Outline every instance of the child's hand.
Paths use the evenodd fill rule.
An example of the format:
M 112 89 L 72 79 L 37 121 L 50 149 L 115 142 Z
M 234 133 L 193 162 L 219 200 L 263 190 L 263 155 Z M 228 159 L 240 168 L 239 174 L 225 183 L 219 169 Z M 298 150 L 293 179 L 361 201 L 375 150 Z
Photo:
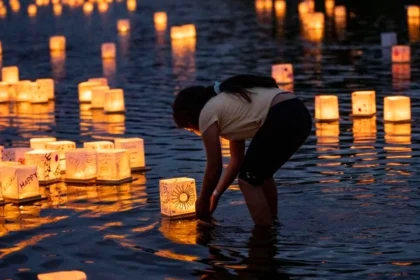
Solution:
M 196 202 L 196 218 L 200 220 L 207 221 L 209 221 L 211 217 L 209 209 L 210 209 L 210 201 L 205 199 L 199 198 L 198 198 Z
M 213 214 L 217 207 L 218 202 L 220 198 L 220 196 L 218 195 L 214 195 L 214 193 L 211 197 L 210 202 L 210 213 Z

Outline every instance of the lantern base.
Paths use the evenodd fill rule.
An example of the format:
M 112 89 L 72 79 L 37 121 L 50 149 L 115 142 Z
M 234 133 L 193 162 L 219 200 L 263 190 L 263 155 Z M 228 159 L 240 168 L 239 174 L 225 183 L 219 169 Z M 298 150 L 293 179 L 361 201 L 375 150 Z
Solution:
M 39 181 L 39 185 L 48 185 L 60 182 L 60 180 L 58 177 L 57 179 L 47 180 Z
M 339 121 L 339 119 L 315 119 L 316 122 L 323 123 L 327 123 Z
M 10 202 L 17 205 L 29 203 L 39 201 L 45 199 L 45 197 L 40 196 L 42 195 L 38 195 L 36 196 L 30 197 L 22 199 L 17 199 L 5 198 L 6 203 L 7 202 Z
M 355 119 L 359 119 L 370 118 L 376 115 L 376 111 L 375 113 L 369 114 L 362 114 L 360 115 L 350 114 L 350 118 Z
M 0 205 L 2 205 L 6 204 L 6 201 L 4 199 L 0 199 Z
M 410 123 L 413 121 L 410 119 L 408 120 L 404 120 L 394 121 L 388 120 L 384 120 L 384 123 L 396 123 L 400 124 L 405 123 Z
M 81 180 L 83 179 L 72 179 L 66 178 L 65 177 L 64 182 L 68 184 L 85 185 L 94 185 L 96 182 L 96 178 Z
M 96 180 L 97 185 L 98 184 L 105 185 L 117 185 L 125 183 L 127 183 L 135 181 L 132 177 L 129 177 L 124 179 L 118 180 Z
M 175 220 L 189 218 L 195 217 L 196 213 L 195 212 L 193 213 L 183 214 L 181 215 L 169 216 L 162 213 L 160 214 L 166 219 Z
M 142 167 L 135 167 L 131 168 L 131 171 L 134 173 L 141 173 L 146 172 L 151 170 L 153 168 L 146 166 Z
M 125 110 L 121 110 L 119 111 L 114 111 L 110 112 L 104 111 L 104 113 L 109 115 L 116 114 L 125 114 Z
M 47 101 L 43 101 L 37 102 L 30 101 L 31 104 L 48 104 L 48 99 Z

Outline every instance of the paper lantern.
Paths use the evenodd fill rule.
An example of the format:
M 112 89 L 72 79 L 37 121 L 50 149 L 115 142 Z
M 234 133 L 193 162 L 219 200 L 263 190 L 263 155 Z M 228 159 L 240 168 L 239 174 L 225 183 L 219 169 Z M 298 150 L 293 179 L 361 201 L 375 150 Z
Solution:
M 11 8 L 13 12 L 18 12 L 20 9 L 20 3 L 18 1 L 14 1 L 9 3 Z
M 50 51 L 55 52 L 61 52 L 65 51 L 66 45 L 66 40 L 65 36 L 51 36 L 49 42 Z
M 22 164 L 26 163 L 25 162 L 25 153 L 30 151 L 33 149 L 29 148 L 8 148 L 3 150 L 2 161 L 5 161 L 18 162 Z
M 90 2 L 85 2 L 83 5 L 83 10 L 85 14 L 88 14 L 92 13 L 94 7 L 92 3 Z
M 125 112 L 125 110 L 124 93 L 122 89 L 114 89 L 107 91 L 105 97 L 104 112 L 107 113 L 120 113 Z
M 9 201 L 16 202 L 25 202 L 29 201 L 38 200 L 41 198 L 39 191 L 39 184 L 37 176 L 37 170 L 36 166 L 30 166 L 17 165 L 13 166 L 2 166 L 2 193 L 4 198 Z
M 197 196 L 196 191 L 196 187 L 195 180 L 191 178 L 187 178 L 180 178 L 166 179 L 160 180 L 159 185 L 161 209 L 161 214 L 170 218 L 179 218 L 191 216 L 195 216 L 195 204 Z
M 127 9 L 130 11 L 135 11 L 137 6 L 137 4 L 136 0 L 127 0 Z
M 31 138 L 30 141 L 30 148 L 36 150 L 45 150 L 46 148 L 46 144 L 52 142 L 56 142 L 56 138 L 52 137 L 47 137 L 43 138 Z
M 411 76 L 411 65 L 408 63 L 395 63 L 397 64 L 392 64 L 392 73 L 393 79 L 402 80 L 410 80 Z
M 276 82 L 280 84 L 284 84 L 293 83 L 294 79 L 293 72 L 293 65 L 291 64 L 280 64 L 276 65 L 272 65 L 272 76 L 276 81 Z
M 9 86 L 8 84 L 4 82 L 0 82 L 0 103 L 1 103 L 9 102 L 10 98 L 9 95 Z
M 80 271 L 72 270 L 74 271 L 63 271 L 48 273 L 38 274 L 37 277 L 38 280 L 87 280 L 87 276 L 84 272 Z
M 335 4 L 335 0 L 325 0 L 325 10 L 328 17 L 329 15 L 329 17 L 333 15 L 334 11 Z
M 339 122 L 335 121 L 337 122 L 317 122 L 316 125 L 316 129 L 317 143 L 320 144 L 334 144 L 339 142 L 339 136 L 340 132 L 339 127 Z
M 411 58 L 411 55 L 410 46 L 397 45 L 392 47 L 392 62 L 395 63 L 406 63 L 410 62 Z
M 127 33 L 130 29 L 130 21 L 127 19 L 121 19 L 117 21 L 117 28 L 119 32 L 123 34 Z
M 116 56 L 116 47 L 115 43 L 103 43 L 101 47 L 102 57 L 104 59 L 114 59 Z
M 377 128 L 376 122 L 376 118 L 374 115 L 373 117 L 363 118 L 357 118 L 353 119 L 353 137 L 356 143 L 359 142 L 364 142 L 367 140 L 371 140 L 372 138 L 376 138 Z
M 318 95 L 320 96 L 315 96 L 315 116 L 316 120 L 323 121 L 331 121 L 338 120 L 339 118 L 338 98 L 337 96 L 329 95 Z
M 167 14 L 164 12 L 156 12 L 154 15 L 154 21 L 155 27 L 157 31 L 162 31 L 166 30 L 167 24 Z
M 275 8 L 276 16 L 279 18 L 283 18 L 286 12 L 286 1 L 284 0 L 276 0 L 275 3 Z
M 22 80 L 24 81 L 19 81 L 16 85 L 15 89 L 16 91 L 16 101 L 19 102 L 26 102 L 30 101 L 35 91 L 35 86 L 32 82 L 27 80 Z
M 392 32 L 390 33 L 382 33 L 381 36 L 381 43 L 382 47 L 391 47 L 397 44 L 397 37 L 396 33 Z
M 92 150 L 80 149 L 69 151 L 66 152 L 66 181 L 71 181 L 75 182 L 80 181 L 89 181 L 96 178 L 97 174 L 97 158 L 96 151 Z
M 376 113 L 376 96 L 375 91 L 357 91 L 352 93 L 352 112 L 353 116 L 363 116 L 361 117 L 371 116 Z
M 384 97 L 384 121 L 397 122 L 410 121 L 411 119 L 411 106 L 410 97 L 402 96 L 392 96 L 388 97 Z
M 318 13 L 311 13 L 306 16 L 304 22 L 306 28 L 310 30 L 310 32 L 314 30 L 323 30 L 324 28 L 324 24 L 325 20 L 324 18 L 324 14 L 320 12 L 316 12 Z
M 102 13 L 106 12 L 107 11 L 109 7 L 108 3 L 104 2 L 99 2 L 98 5 L 98 11 Z
M 47 150 L 52 150 L 57 151 L 59 156 L 60 162 L 60 169 L 62 172 L 66 170 L 66 152 L 71 151 L 76 149 L 76 145 L 74 142 L 70 141 L 58 141 L 54 142 L 46 143 L 45 146 Z
M 105 98 L 107 91 L 109 91 L 109 86 L 98 86 L 93 88 L 92 89 L 92 93 L 91 108 L 95 109 L 100 108 L 104 108 Z
M 37 79 L 36 82 L 39 91 L 44 92 L 47 96 L 48 100 L 54 100 L 55 98 L 55 93 L 54 80 L 49 78 L 44 78 L 46 79 Z
M 16 84 L 19 80 L 19 71 L 18 67 L 14 66 L 9 66 L 11 67 L 3 67 L 2 70 L 2 81 L 7 83 L 10 84 Z
M 35 83 L 32 83 L 33 88 L 33 92 L 30 101 L 32 103 L 48 103 L 49 98 L 51 95 L 48 87 L 46 87 L 44 83 L 38 84 L 37 82 L 33 82 Z
M 95 82 L 100 83 L 101 86 L 108 86 L 108 81 L 107 79 L 103 77 L 98 77 L 100 78 L 92 78 L 88 79 L 88 82 Z
M 140 138 L 127 138 L 125 139 L 115 139 L 115 148 L 118 149 L 124 149 L 129 151 L 130 155 L 130 163 L 131 169 L 135 171 L 138 170 L 138 171 L 145 170 L 146 168 L 144 149 L 144 140 Z
M 410 18 L 419 18 L 420 16 L 420 6 L 412 5 L 411 5 L 407 7 L 407 17 Z
M 186 24 L 188 25 L 179 26 L 175 26 L 171 27 L 171 39 L 182 39 L 196 37 L 196 29 L 194 25 L 192 24 Z
M 298 12 L 301 17 L 303 17 L 310 13 L 314 12 L 314 7 L 311 2 L 312 1 L 305 1 L 298 4 Z
M 37 13 L 37 6 L 34 4 L 30 4 L 27 9 L 28 15 L 31 16 L 35 16 Z
M 3 6 L 0 6 L 0 17 L 3 18 L 7 15 L 7 8 Z
M 53 11 L 54 15 L 58 16 L 62 14 L 62 9 L 63 9 L 61 4 L 54 4 L 53 7 Z
M 97 170 L 98 174 L 97 179 L 98 183 L 121 183 L 126 182 L 131 180 L 130 157 L 128 150 L 97 150 Z
M 336 6 L 334 9 L 335 20 L 336 19 L 342 19 L 346 18 L 346 7 L 344 6 Z
M 114 149 L 114 143 L 113 143 L 109 141 L 97 141 L 95 142 L 85 142 L 83 146 L 84 146 L 84 149 L 89 150 L 109 150 Z
M 81 82 L 83 83 L 79 83 L 78 88 L 79 102 L 84 103 L 90 103 L 92 99 L 92 90 L 94 87 L 101 86 L 101 83 L 99 82 Z
M 61 178 L 60 162 L 58 154 L 56 151 L 42 150 L 34 150 L 36 151 L 25 152 L 25 165 L 33 165 L 37 167 L 37 176 L 40 184 L 48 184 L 56 182 Z

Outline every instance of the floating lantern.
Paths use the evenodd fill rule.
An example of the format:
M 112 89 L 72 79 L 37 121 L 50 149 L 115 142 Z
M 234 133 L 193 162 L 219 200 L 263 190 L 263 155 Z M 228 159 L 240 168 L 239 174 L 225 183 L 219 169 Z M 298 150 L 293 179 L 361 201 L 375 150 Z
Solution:
M 194 179 L 190 178 L 174 178 L 172 179 L 166 179 L 160 180 L 159 185 L 161 209 L 161 214 L 170 218 L 180 218 L 190 216 L 194 216 L 195 212 L 195 204 L 197 196 L 196 191 L 196 184 Z
M 410 62 L 411 58 L 410 46 L 397 45 L 392 47 L 392 62 L 395 63 L 406 63 Z
M 97 168 L 98 174 L 97 179 L 99 183 L 121 183 L 126 182 L 131 180 L 130 157 L 128 150 L 97 150 Z
M 27 80 L 22 80 L 24 81 L 19 81 L 16 85 L 15 89 L 16 91 L 16 101 L 19 102 L 26 102 L 30 101 L 32 97 L 35 90 L 35 86 L 32 82 Z
M 397 122 L 411 121 L 411 105 L 410 98 L 405 96 L 391 96 L 389 97 L 385 97 L 384 100 L 384 121 Z
M 108 3 L 104 2 L 99 2 L 98 5 L 98 11 L 102 13 L 106 12 L 107 11 L 109 6 Z
M 113 143 L 109 141 L 98 141 L 94 142 L 85 142 L 84 145 L 84 149 L 89 150 L 109 150 L 114 149 L 114 143 Z
M 352 112 L 353 116 L 363 116 L 361 117 L 371 116 L 376 113 L 376 96 L 375 91 L 357 91 L 352 93 Z
M 2 161 L 18 162 L 22 164 L 26 163 L 25 162 L 25 153 L 30 151 L 33 149 L 29 148 L 8 148 L 3 150 Z
M 14 2 L 10 2 L 10 6 L 13 12 L 18 12 L 20 9 L 20 3 L 17 1 L 12 1 Z
M 315 116 L 316 120 L 323 121 L 331 121 L 338 120 L 339 118 L 338 98 L 337 96 L 329 95 L 318 95 L 320 96 L 315 96 Z
M 312 1 L 305 1 L 298 4 L 298 11 L 300 16 L 303 17 L 310 13 L 314 12 L 314 7 Z
M 100 108 L 104 108 L 105 101 L 105 97 L 108 90 L 109 92 L 109 86 L 99 86 L 92 88 L 92 93 L 91 108 L 95 109 Z
M 37 13 L 37 6 L 34 4 L 30 4 L 27 9 L 28 15 L 31 16 L 35 16 Z
M 102 57 L 104 59 L 114 59 L 116 56 L 116 47 L 115 43 L 103 43 L 101 47 Z
M 310 30 L 310 32 L 314 30 L 323 30 L 324 28 L 324 23 L 325 21 L 324 14 L 320 12 L 315 12 L 317 13 L 311 13 L 306 16 L 304 22 L 305 27 Z
M 137 4 L 136 0 L 127 0 L 127 9 L 130 11 L 135 11 L 137 6 Z
M 89 181 L 96 178 L 97 174 L 97 168 L 96 151 L 91 150 L 79 149 L 74 150 L 66 152 L 66 181 L 75 181 L 73 182 L 82 181 Z
M 38 88 L 38 90 L 46 93 L 48 100 L 53 100 L 55 99 L 54 86 L 54 80 L 49 78 L 45 78 L 47 79 L 37 79 L 36 81 Z
M 334 14 L 335 0 L 325 0 L 325 9 L 327 16 L 331 17 Z
M 280 84 L 284 84 L 293 83 L 294 79 L 293 70 L 293 65 L 291 64 L 280 64 L 276 65 L 272 65 L 272 76 L 276 81 L 276 82 Z
M 7 15 L 7 11 L 6 7 L 2 6 L 0 6 L 0 17 L 2 17 L 2 18 L 6 16 Z
M 154 15 L 154 19 L 155 27 L 157 31 L 162 31 L 166 30 L 167 24 L 167 14 L 164 12 L 156 12 Z
M 66 40 L 65 36 L 51 36 L 49 42 L 50 51 L 55 52 L 61 52 L 65 51 L 66 45 Z
M 38 274 L 37 277 L 38 280 L 59 280 L 57 279 L 64 280 L 87 280 L 87 276 L 84 272 L 80 271 L 72 270 L 74 271 L 63 271 L 48 273 Z
M 10 84 L 16 84 L 19 80 L 19 71 L 18 67 L 14 66 L 9 66 L 11 67 L 3 67 L 2 70 L 2 81 L 7 83 Z
M 183 27 L 185 37 L 188 38 L 196 37 L 196 28 L 194 24 L 189 24 L 181 26 Z
M 81 82 L 83 83 L 79 83 L 78 88 L 79 102 L 83 103 L 86 102 L 88 103 L 91 102 L 92 98 L 92 89 L 95 87 L 101 86 L 101 83 L 99 82 Z
M 42 82 L 40 86 L 37 82 L 34 82 L 33 84 L 32 82 L 33 90 L 30 102 L 33 103 L 48 103 L 49 98 L 51 94 L 50 95 L 49 89 L 51 88 L 46 87 L 44 83 L 43 84 Z
M 130 21 L 127 19 L 121 19 L 117 21 L 117 28 L 119 32 L 123 34 L 127 33 L 130 29 Z
M 8 84 L 4 82 L 0 82 L 0 103 L 10 102 L 9 101 L 9 86 Z
M 37 176 L 37 166 L 30 166 L 17 165 L 13 166 L 2 166 L 2 190 L 3 196 L 6 200 L 14 202 L 19 203 L 37 200 L 41 198 L 39 191 L 39 184 Z
M 88 14 L 92 13 L 94 7 L 92 3 L 90 2 L 85 2 L 83 5 L 83 10 L 85 14 Z
M 36 150 L 45 150 L 46 148 L 46 144 L 52 142 L 56 142 L 56 138 L 52 137 L 47 137 L 43 138 L 31 138 L 30 141 L 30 148 Z
M 58 16 L 62 14 L 62 9 L 63 9 L 61 4 L 53 4 L 53 11 L 54 15 Z
M 66 152 L 71 151 L 76 149 L 76 145 L 74 142 L 70 141 L 57 141 L 55 142 L 46 143 L 46 146 L 45 144 L 47 150 L 52 150 L 57 151 L 59 156 L 60 162 L 60 169 L 62 172 L 66 170 Z
M 186 24 L 188 25 L 179 26 L 175 26 L 171 27 L 171 39 L 182 39 L 196 37 L 196 29 L 194 25 L 192 24 Z
M 407 7 L 407 17 L 410 18 L 420 18 L 420 6 L 411 5 Z
M 100 85 L 104 86 L 108 86 L 108 80 L 106 78 L 102 77 L 98 78 L 92 78 L 88 79 L 88 82 L 95 82 L 100 83 Z
M 114 89 L 107 91 L 105 97 L 104 112 L 107 113 L 120 113 L 125 112 L 125 110 L 124 93 L 122 89 Z
M 396 33 L 392 32 L 390 33 L 382 33 L 381 36 L 381 43 L 382 47 L 391 47 L 397 44 L 397 37 Z
M 317 142 L 320 144 L 335 144 L 339 142 L 339 136 L 340 132 L 339 127 L 339 122 L 335 121 L 336 122 L 317 122 L 316 125 L 316 130 Z
M 279 18 L 283 18 L 286 12 L 286 1 L 282 0 L 276 0 L 275 3 L 275 8 L 276 16 Z
M 336 21 L 338 19 L 345 19 L 346 17 L 346 7 L 344 6 L 336 6 L 334 9 L 334 13 Z
M 130 155 L 130 165 L 132 170 L 145 170 L 145 166 L 146 166 L 145 162 L 144 147 L 144 140 L 140 138 L 129 138 L 125 139 L 115 139 L 115 148 L 118 149 L 125 149 L 129 151 Z
M 56 151 L 42 150 L 38 150 L 25 153 L 25 165 L 33 165 L 37 167 L 37 174 L 38 180 L 40 184 L 48 184 L 56 182 L 61 178 L 60 162 L 59 157 Z
M 357 142 L 364 142 L 367 140 L 371 140 L 376 137 L 377 129 L 376 122 L 376 118 L 374 115 L 373 117 L 363 118 L 355 118 L 353 121 L 353 137 L 356 143 Z
M 411 65 L 408 63 L 395 63 L 397 64 L 392 64 L 392 73 L 393 79 L 402 80 L 410 80 L 411 76 Z

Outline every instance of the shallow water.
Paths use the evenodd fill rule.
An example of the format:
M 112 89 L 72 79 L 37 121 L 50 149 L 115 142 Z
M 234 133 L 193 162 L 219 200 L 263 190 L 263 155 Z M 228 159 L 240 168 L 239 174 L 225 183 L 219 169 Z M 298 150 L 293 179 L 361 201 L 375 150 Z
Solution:
M 84 15 L 80 7 L 65 7 L 62 16 L 53 16 L 51 6 L 39 8 L 36 18 L 27 18 L 25 1 L 19 13 L 9 12 L 6 19 L 0 19 L 0 39 L 3 43 L 3 66 L 19 65 L 22 79 L 53 77 L 56 81 L 56 101 L 44 106 L 0 104 L 0 146 L 27 146 L 30 137 L 53 136 L 81 143 L 95 139 L 111 139 L 121 135 L 145 138 L 147 163 L 153 170 L 135 176 L 135 183 L 116 186 L 94 186 L 84 187 L 59 184 L 41 188 L 49 200 L 19 207 L 10 205 L 0 206 L 0 279 L 31 279 L 41 272 L 78 269 L 87 273 L 89 279 L 189 279 L 267 278 L 271 275 L 283 279 L 413 279 L 420 276 L 420 252 L 419 133 L 420 50 L 418 31 L 407 28 L 403 3 L 372 9 L 348 6 L 350 13 L 345 27 L 327 16 L 323 42 L 301 33 L 295 1 L 288 1 L 286 16 L 273 19 L 271 12 L 256 12 L 253 1 L 144 0 L 139 2 L 135 12 L 127 12 L 125 3 L 113 3 L 105 14 Z M 270 233 L 255 231 L 238 186 L 233 186 L 226 192 L 215 215 L 217 225 L 212 228 L 187 220 L 169 222 L 161 219 L 158 186 L 159 178 L 191 176 L 201 185 L 205 161 L 204 152 L 199 138 L 185 131 L 176 129 L 172 121 L 170 105 L 177 89 L 197 83 L 206 84 L 242 72 L 270 74 L 272 63 L 293 62 L 295 72 L 294 90 L 313 112 L 314 96 L 321 93 L 333 93 L 339 96 L 341 118 L 339 124 L 318 124 L 307 142 L 275 177 L 279 187 L 279 222 Z M 108 77 L 112 85 L 124 89 L 127 109 L 125 116 L 106 117 L 100 112 L 90 110 L 77 102 L 77 83 L 101 75 Z M 400 43 L 410 43 L 412 47 L 411 81 L 393 79 L 392 65 L 383 57 L 379 36 L 384 31 L 397 31 Z M 383 97 L 397 94 L 411 96 L 413 122 L 407 125 L 385 126 L 382 120 Z M 193 22 L 197 28 L 197 39 L 182 45 L 170 42 L 167 31 L 157 32 L 153 24 L 153 12 L 165 10 L 169 18 L 168 26 Z M 361 89 L 375 89 L 377 94 L 378 113 L 375 119 L 354 120 L 350 118 L 350 92 Z M 47 38 L 55 34 L 65 34 L 67 42 L 66 56 L 50 57 Z M 113 40 L 119 44 L 116 63 L 101 63 L 100 43 Z M 126 36 L 116 35 L 116 18 L 130 17 L 133 30 Z M 228 163 L 228 145 L 223 143 L 224 160 Z M 399 129 L 404 135 L 392 136 L 393 129 Z

